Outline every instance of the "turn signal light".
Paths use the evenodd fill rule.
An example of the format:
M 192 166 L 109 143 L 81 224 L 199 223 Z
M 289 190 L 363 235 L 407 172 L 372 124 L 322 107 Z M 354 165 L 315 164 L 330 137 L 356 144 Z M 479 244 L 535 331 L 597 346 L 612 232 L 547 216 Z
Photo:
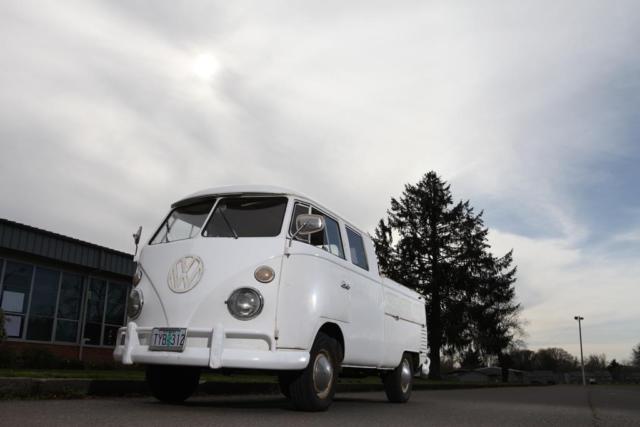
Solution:
M 260 282 L 263 283 L 267 283 L 272 282 L 275 276 L 275 272 L 271 267 L 267 266 L 260 266 L 255 270 L 254 275 L 255 279 Z

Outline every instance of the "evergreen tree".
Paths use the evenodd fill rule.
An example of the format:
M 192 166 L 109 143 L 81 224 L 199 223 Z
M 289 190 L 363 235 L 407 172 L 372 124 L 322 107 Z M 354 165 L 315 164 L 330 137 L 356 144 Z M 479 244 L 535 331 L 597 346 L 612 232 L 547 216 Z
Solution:
M 640 367 L 640 344 L 639 342 L 632 350 L 632 357 L 631 361 L 632 365 L 636 367 Z
M 615 360 L 617 359 L 613 359 L 607 367 L 607 372 L 608 370 L 611 375 L 613 380 L 616 382 L 620 381 L 622 378 L 622 366 Z
M 450 355 L 500 355 L 513 341 L 518 327 L 517 314 L 520 307 L 513 302 L 514 294 L 515 268 L 510 267 L 513 261 L 511 252 L 498 259 L 489 253 L 488 232 L 482 220 L 482 212 L 476 214 L 468 201 L 454 203 L 449 186 L 434 172 L 429 172 L 415 185 L 407 184 L 400 199 L 392 198 L 387 220 L 381 219 L 375 233 L 374 241 L 382 272 L 389 277 L 425 295 L 428 327 L 432 378 L 440 378 L 440 352 Z

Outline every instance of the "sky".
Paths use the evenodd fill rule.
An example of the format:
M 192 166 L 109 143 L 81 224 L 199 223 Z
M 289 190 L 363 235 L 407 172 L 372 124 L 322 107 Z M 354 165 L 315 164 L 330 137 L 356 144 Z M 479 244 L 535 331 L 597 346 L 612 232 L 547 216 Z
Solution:
M 0 3 L 0 178 L 0 216 L 123 251 L 133 252 L 132 232 L 143 224 L 146 239 L 176 199 L 204 188 L 232 184 L 271 184 L 292 188 L 309 195 L 370 232 L 406 183 L 414 183 L 432 169 L 450 183 L 455 198 L 467 200 L 484 214 L 494 252 L 499 255 L 513 248 L 518 271 L 517 291 L 530 349 L 558 346 L 579 355 L 576 314 L 582 315 L 585 353 L 606 353 L 609 359 L 628 360 L 632 347 L 640 341 L 640 140 L 640 4 L 636 1 L 352 1 L 297 2 L 275 1 L 68 1 L 64 3 L 8 0 Z

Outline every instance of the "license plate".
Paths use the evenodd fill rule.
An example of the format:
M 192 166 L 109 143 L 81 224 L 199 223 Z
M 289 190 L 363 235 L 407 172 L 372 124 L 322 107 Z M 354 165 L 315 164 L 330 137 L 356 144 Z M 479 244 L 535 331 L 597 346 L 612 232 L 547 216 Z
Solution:
M 149 350 L 156 351 L 168 351 L 183 352 L 187 333 L 187 328 L 153 328 L 150 339 Z

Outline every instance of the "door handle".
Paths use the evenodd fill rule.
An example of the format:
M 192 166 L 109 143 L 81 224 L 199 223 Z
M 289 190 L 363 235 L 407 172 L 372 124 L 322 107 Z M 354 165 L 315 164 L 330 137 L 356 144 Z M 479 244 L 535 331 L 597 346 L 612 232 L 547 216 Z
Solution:
M 345 289 L 346 290 L 350 290 L 351 287 L 349 283 L 345 281 L 344 280 L 341 284 L 341 288 Z

